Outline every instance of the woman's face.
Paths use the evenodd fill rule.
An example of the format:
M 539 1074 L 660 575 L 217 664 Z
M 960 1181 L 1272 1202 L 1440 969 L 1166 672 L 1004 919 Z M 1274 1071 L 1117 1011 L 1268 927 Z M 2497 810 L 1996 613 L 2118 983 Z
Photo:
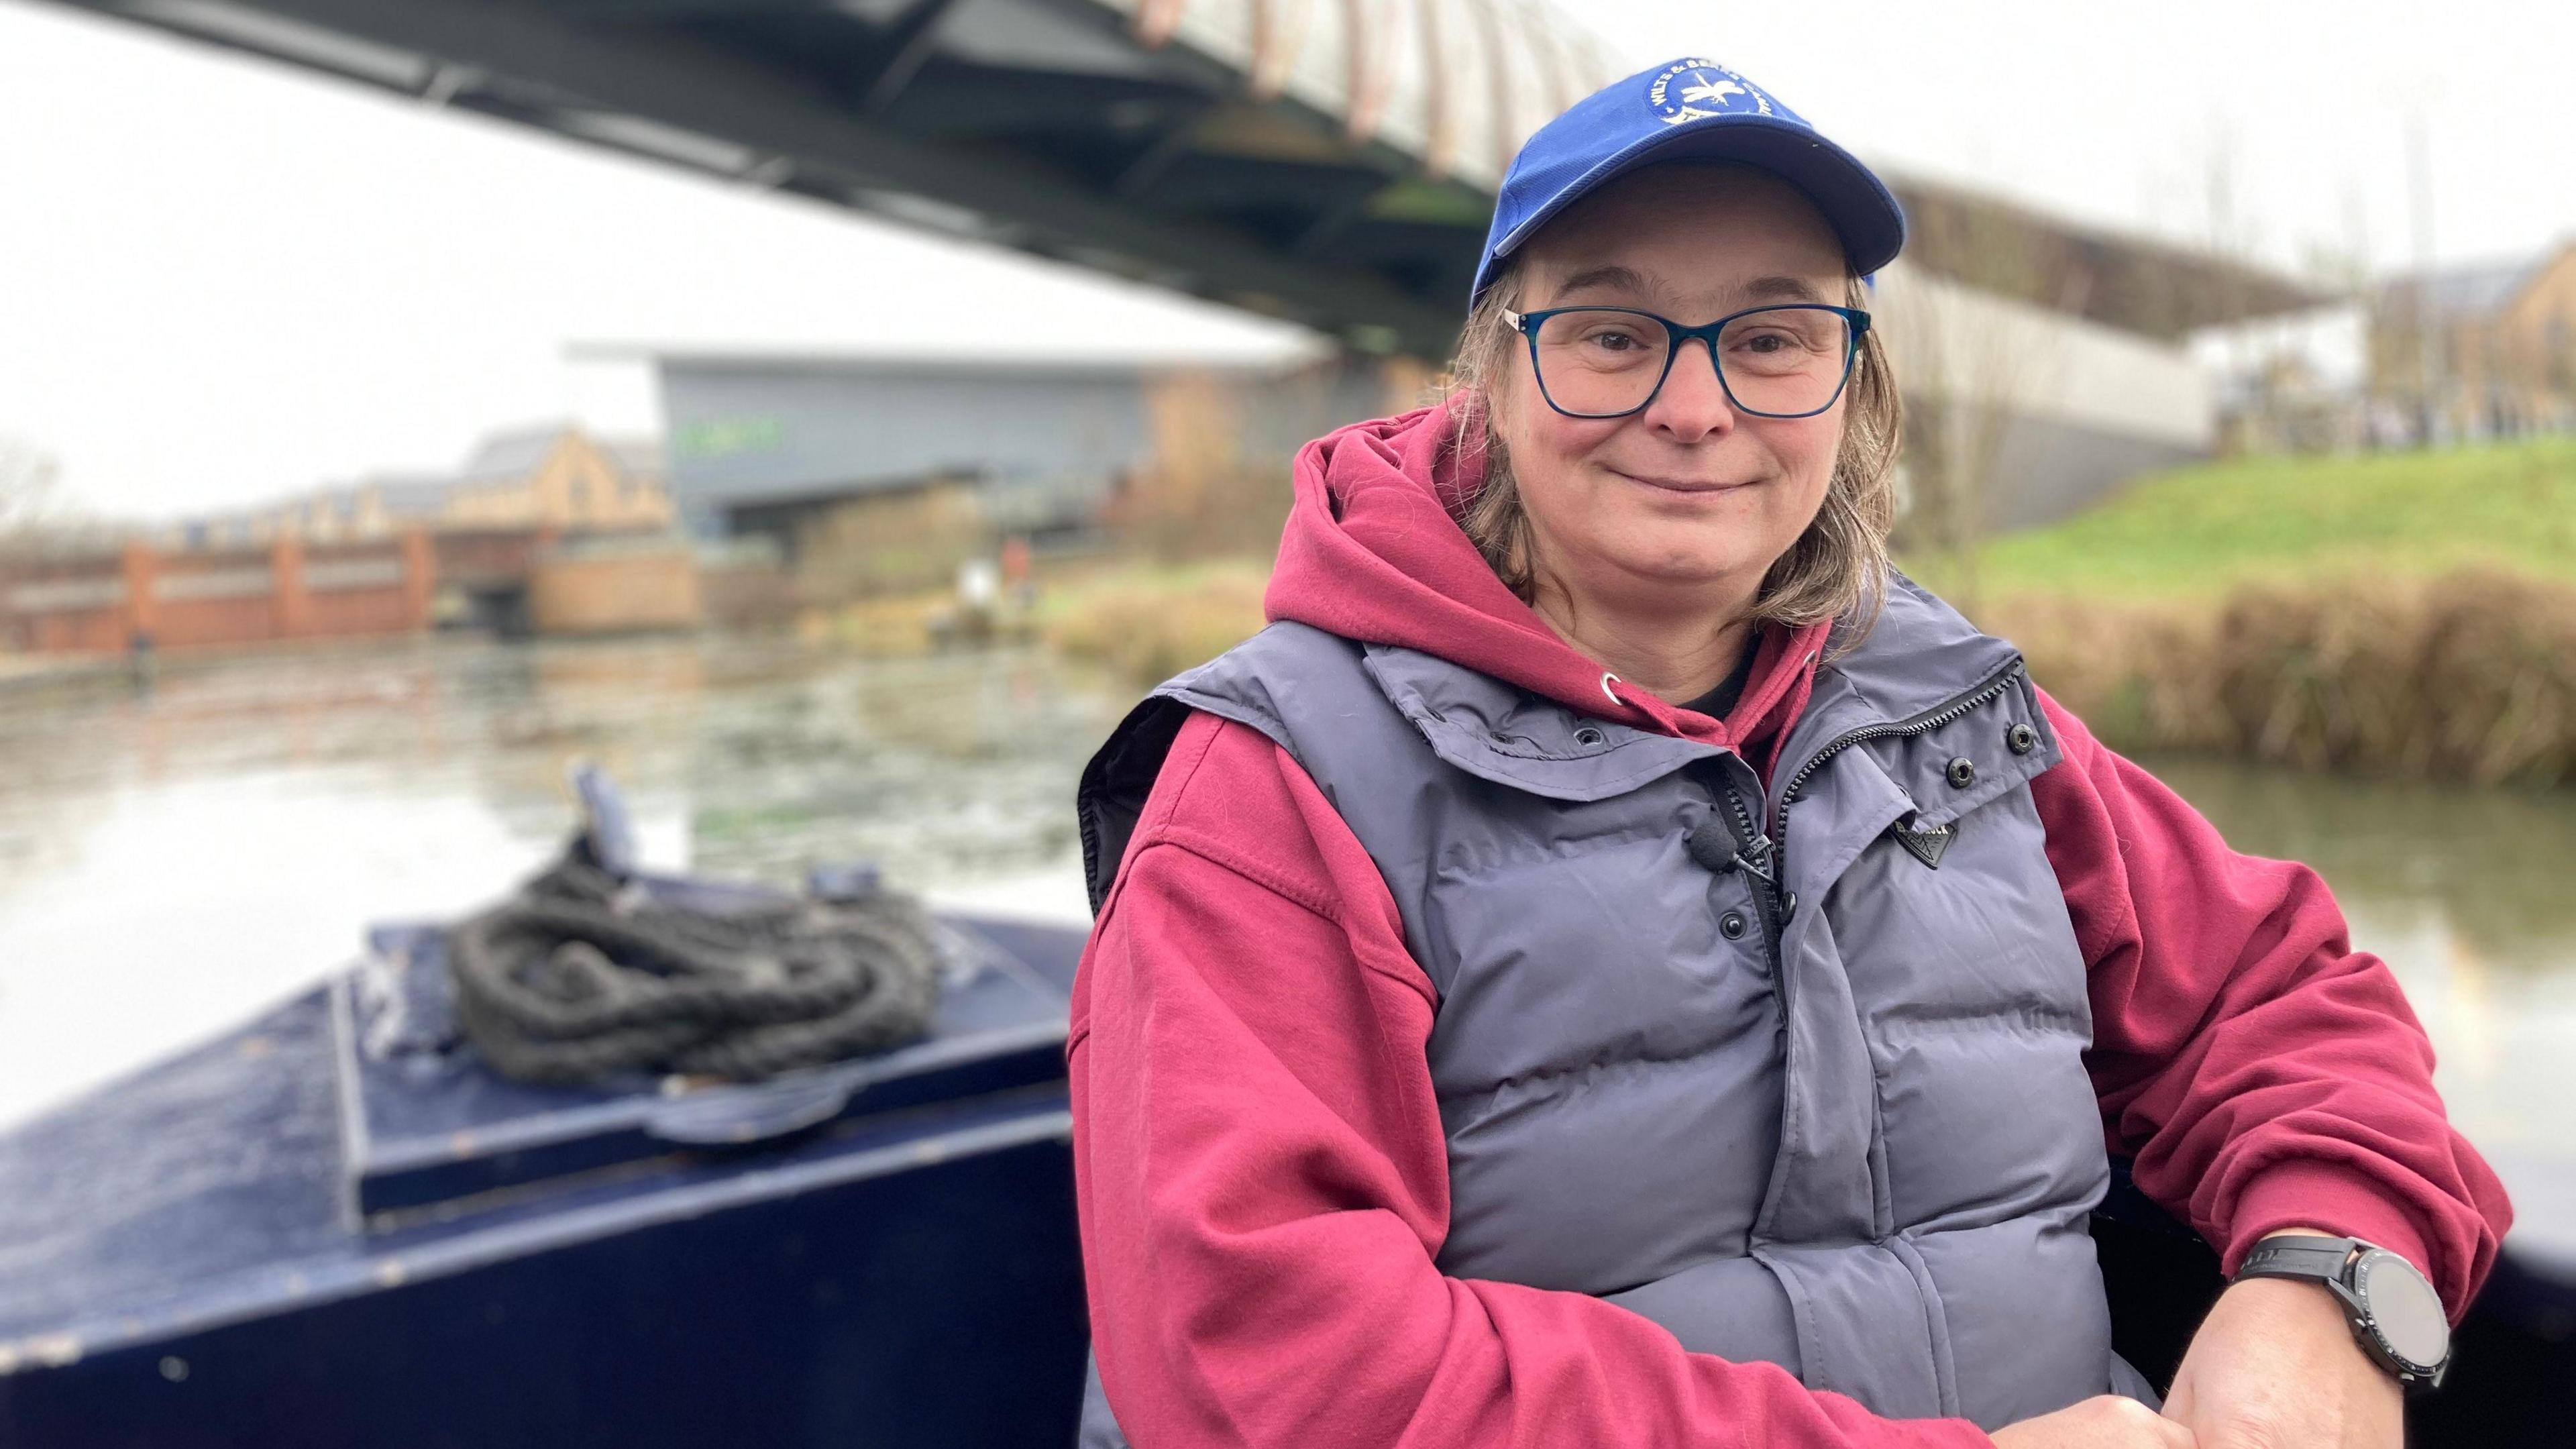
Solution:
M 1531 528 L 1534 578 L 1542 592 L 1561 591 L 1574 602 L 1622 600 L 1645 608 L 1701 599 L 1738 609 L 1814 518 L 1827 491 L 1843 427 L 1844 400 L 1816 416 L 1788 419 L 1745 415 L 1731 406 L 1703 344 L 1686 345 L 1651 404 L 1630 416 L 1589 421 L 1558 414 L 1542 398 L 1526 347 L 1517 342 L 1492 402 Z M 1518 312 L 1576 305 L 1632 306 L 1693 326 L 1769 302 L 1845 303 L 1845 256 L 1830 228 L 1800 193 L 1765 173 L 1728 165 L 1680 164 L 1647 168 L 1620 179 L 1550 223 L 1523 254 Z

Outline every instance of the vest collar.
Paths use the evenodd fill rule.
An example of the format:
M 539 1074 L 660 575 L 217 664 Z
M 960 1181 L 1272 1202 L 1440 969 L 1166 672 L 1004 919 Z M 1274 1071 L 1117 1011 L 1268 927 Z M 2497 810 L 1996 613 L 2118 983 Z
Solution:
M 1573 802 L 1596 801 L 1629 792 L 1688 764 L 1728 753 L 1719 747 L 1589 717 L 1437 656 L 1397 646 L 1369 645 L 1363 650 L 1363 666 L 1387 698 L 1416 727 L 1440 759 L 1472 775 L 1533 794 Z
M 1780 762 L 1787 771 L 1846 734 L 1921 719 L 1995 677 L 2021 659 L 2013 645 L 1977 630 L 1966 618 L 1903 575 L 1891 572 L 1888 598 L 1878 622 L 1860 644 L 1821 669 L 1805 711 L 1793 725 Z
M 1727 754 L 1725 749 L 1594 718 L 1434 655 L 1396 645 L 1367 645 L 1363 665 L 1378 687 L 1446 762 L 1472 775 L 1549 798 L 1578 802 L 1608 798 L 1635 789 L 1694 762 Z M 1820 668 L 1813 694 L 1790 734 L 1780 765 L 1788 772 L 1850 733 L 1921 718 L 1989 680 L 2019 660 L 2012 645 L 1976 630 L 1964 617 L 1901 575 L 1893 575 L 1886 610 L 1858 647 Z

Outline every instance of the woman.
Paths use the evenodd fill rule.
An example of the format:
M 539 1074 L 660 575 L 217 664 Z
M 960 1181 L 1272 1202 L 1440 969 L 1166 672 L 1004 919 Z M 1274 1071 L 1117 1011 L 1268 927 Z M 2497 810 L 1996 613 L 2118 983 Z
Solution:
M 1341 431 L 1306 448 L 1261 636 L 1157 691 L 1086 772 L 1081 810 L 1100 916 L 1077 983 L 1070 1048 L 1077 1171 L 1097 1359 L 1085 1441 L 1144 1445 L 2007 1445 L 2396 1445 L 2402 1377 L 2431 1377 L 2507 1222 L 2495 1177 L 2445 1123 L 2424 1039 L 2382 964 L 2352 951 L 2325 887 L 2304 868 L 2233 855 L 2179 798 L 2100 745 L 2021 674 L 2019 656 L 1886 567 L 1897 397 L 1860 282 L 1902 244 L 1901 214 L 1872 174 L 1741 75 L 1685 60 L 1607 88 L 1533 136 L 1506 179 L 1447 403 Z M 2163 1404 L 2115 1354 L 2086 1218 L 2108 1181 L 2107 1142 L 2147 1192 L 2250 1272 L 2209 1316 Z M 2360 1335 L 2326 1280 L 2360 1271 L 2377 1320 Z

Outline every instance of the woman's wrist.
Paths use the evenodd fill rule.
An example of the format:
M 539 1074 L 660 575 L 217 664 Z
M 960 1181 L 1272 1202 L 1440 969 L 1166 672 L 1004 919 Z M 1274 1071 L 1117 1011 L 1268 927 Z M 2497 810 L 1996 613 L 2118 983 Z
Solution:
M 2399 1255 L 2435 1286 L 2455 1319 L 2462 1305 L 2456 1300 L 2463 1286 L 2447 1281 L 2417 1220 L 2395 1201 L 2387 1186 L 2342 1163 L 2294 1159 L 2271 1166 L 2241 1193 L 2233 1216 L 2238 1228 L 2223 1245 L 2223 1269 L 2231 1279 L 2252 1247 L 2265 1238 L 2289 1234 L 2356 1238 Z

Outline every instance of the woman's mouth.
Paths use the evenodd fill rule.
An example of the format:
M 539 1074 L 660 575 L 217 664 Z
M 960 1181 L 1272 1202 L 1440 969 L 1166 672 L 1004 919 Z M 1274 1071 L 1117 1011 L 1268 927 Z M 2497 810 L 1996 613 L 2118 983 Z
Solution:
M 1751 485 L 1749 480 L 1731 481 L 1658 476 L 1628 472 L 1614 468 L 1608 471 L 1629 482 L 1657 491 L 1678 494 L 1713 494 L 1726 492 Z

